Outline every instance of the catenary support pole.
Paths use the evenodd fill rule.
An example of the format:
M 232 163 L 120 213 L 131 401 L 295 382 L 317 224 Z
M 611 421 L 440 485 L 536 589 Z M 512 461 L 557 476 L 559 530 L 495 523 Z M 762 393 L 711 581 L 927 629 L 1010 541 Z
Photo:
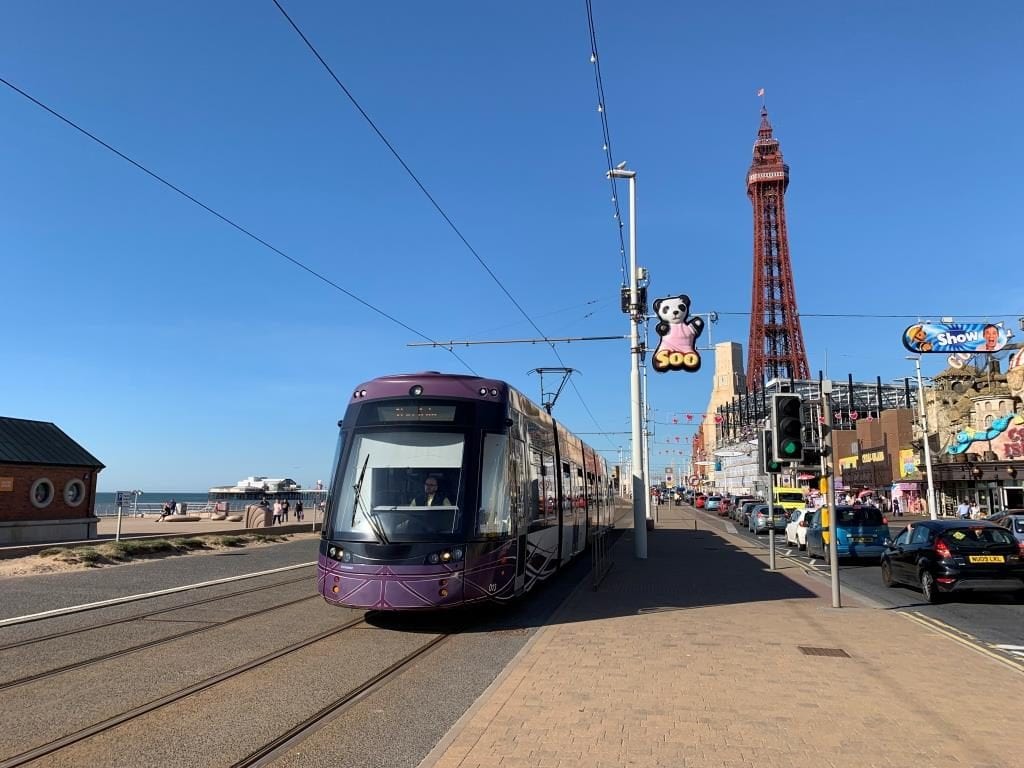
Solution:
M 929 515 L 933 521 L 938 518 L 933 477 L 927 411 L 925 404 L 923 383 L 920 360 L 920 356 L 914 357 L 916 369 L 916 375 L 918 387 L 918 398 L 919 412 L 922 428 L 922 435 L 926 467 L 927 489 L 927 500 Z
M 634 530 L 634 556 L 638 559 L 647 559 L 646 497 L 649 493 L 643 471 L 643 414 L 641 396 L 641 381 L 640 368 L 643 351 L 640 342 L 640 323 L 644 308 L 640 306 L 638 284 L 637 253 L 636 171 L 617 168 L 609 171 L 610 178 L 626 178 L 629 183 L 630 230 L 630 269 L 629 280 L 630 302 L 629 308 L 630 322 L 631 364 L 630 387 L 632 434 L 632 479 Z

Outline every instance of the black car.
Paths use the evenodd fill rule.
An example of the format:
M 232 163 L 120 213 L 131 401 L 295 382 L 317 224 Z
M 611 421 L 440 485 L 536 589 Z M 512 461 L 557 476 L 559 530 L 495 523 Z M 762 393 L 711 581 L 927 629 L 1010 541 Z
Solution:
M 900 584 L 919 586 L 928 603 L 939 603 L 946 594 L 968 591 L 993 591 L 1012 592 L 1018 600 L 1024 598 L 1024 553 L 1011 533 L 1004 528 L 986 521 L 956 520 L 933 520 L 913 523 L 887 544 L 881 558 L 881 571 L 883 582 L 890 587 Z

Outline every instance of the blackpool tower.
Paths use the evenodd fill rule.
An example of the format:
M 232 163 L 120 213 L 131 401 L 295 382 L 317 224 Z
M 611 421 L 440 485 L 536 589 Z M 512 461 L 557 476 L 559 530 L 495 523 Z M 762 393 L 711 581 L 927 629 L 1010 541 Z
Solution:
M 809 379 L 809 369 L 796 302 L 786 223 L 784 197 L 789 181 L 789 167 L 784 163 L 778 140 L 773 135 L 766 108 L 762 107 L 760 128 L 753 149 L 753 159 L 747 175 L 747 193 L 753 207 L 754 236 L 752 309 L 748 347 L 747 381 L 753 389 L 761 388 L 762 382 L 776 378 Z

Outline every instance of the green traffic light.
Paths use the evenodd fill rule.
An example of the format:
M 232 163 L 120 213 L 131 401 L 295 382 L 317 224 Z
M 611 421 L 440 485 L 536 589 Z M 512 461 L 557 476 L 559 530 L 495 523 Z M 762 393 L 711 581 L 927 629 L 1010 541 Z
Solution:
M 783 445 L 783 451 L 788 455 L 792 455 L 796 453 L 797 447 L 796 443 L 792 441 L 785 441 Z

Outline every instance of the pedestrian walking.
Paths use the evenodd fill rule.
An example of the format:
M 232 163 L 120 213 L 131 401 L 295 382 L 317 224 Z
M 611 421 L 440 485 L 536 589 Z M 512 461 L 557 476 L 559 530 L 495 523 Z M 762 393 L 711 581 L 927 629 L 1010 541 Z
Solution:
M 962 499 L 962 500 L 957 509 L 957 516 L 961 519 L 969 519 L 971 515 L 971 507 L 966 499 Z
M 282 509 L 282 505 L 280 500 L 275 500 L 273 505 L 272 512 L 272 526 L 281 522 Z
M 288 500 L 284 499 L 281 506 L 282 508 L 282 522 L 287 522 L 290 509 L 290 504 Z
M 897 498 L 893 498 L 891 505 L 892 515 L 895 517 L 901 517 L 902 515 L 900 500 Z
M 979 506 L 976 502 L 972 502 L 970 506 L 970 515 L 971 519 L 980 519 L 981 515 Z
M 295 510 L 296 520 L 300 522 L 304 520 L 304 509 L 302 499 L 296 501 Z
M 172 511 L 171 501 L 166 501 L 163 505 L 162 511 L 160 517 L 158 521 L 161 521 L 165 518 L 171 515 Z

